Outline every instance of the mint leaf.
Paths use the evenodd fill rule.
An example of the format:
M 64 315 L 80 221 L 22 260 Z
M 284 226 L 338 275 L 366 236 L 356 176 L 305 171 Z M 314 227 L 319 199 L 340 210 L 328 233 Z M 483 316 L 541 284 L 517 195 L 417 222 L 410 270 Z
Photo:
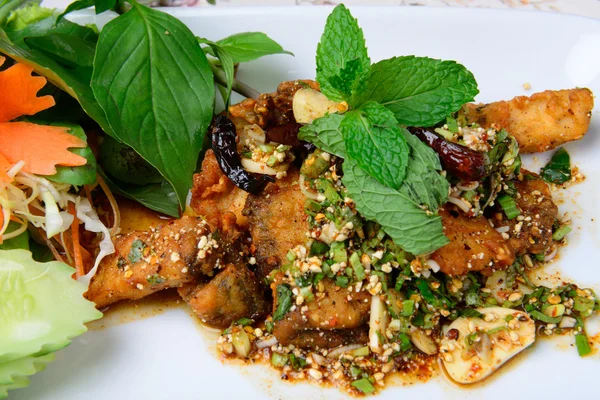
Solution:
M 294 54 L 283 49 L 283 47 L 262 32 L 245 32 L 232 35 L 216 42 L 216 44 L 229 53 L 234 63 L 247 62 L 254 60 L 267 55 L 280 54 L 287 54 L 292 55 Z M 214 53 L 209 52 L 208 54 L 215 55 Z
M 347 113 L 340 126 L 348 157 L 354 159 L 358 165 L 383 184 L 393 189 L 398 189 L 406 176 L 409 148 L 392 113 L 380 104 L 374 102 L 370 102 L 365 104 L 358 110 Z
M 360 214 L 366 218 L 378 222 L 395 243 L 413 254 L 422 254 L 430 252 L 448 243 L 448 239 L 444 235 L 440 217 L 435 214 L 440 205 L 444 204 L 447 200 L 449 185 L 445 178 L 438 173 L 442 168 L 435 152 L 406 130 L 401 128 L 401 132 L 410 148 L 410 156 L 405 180 L 399 190 L 386 187 L 370 176 L 352 159 L 346 159 L 343 164 L 344 174 L 342 180 L 348 191 L 349 196 L 353 199 Z
M 477 84 L 471 72 L 461 65 L 453 61 L 443 61 L 424 57 L 404 56 L 384 60 L 372 65 L 369 75 L 361 86 L 352 103 L 358 105 L 371 101 L 379 102 L 392 111 L 400 124 L 412 126 L 431 126 L 442 120 L 448 115 L 458 110 L 464 104 L 473 100 L 478 93 Z
M 184 208 L 206 131 L 213 117 L 214 95 L 213 76 L 207 59 L 189 28 L 173 16 L 133 2 L 130 10 L 107 24 L 101 31 L 96 51 L 91 85 L 97 101 L 104 111 L 114 134 L 119 141 L 131 147 L 162 174 L 175 190 L 180 204 Z
M 327 152 L 343 158 L 345 157 L 345 149 L 344 140 L 340 131 L 339 128 L 344 116 L 339 114 L 329 114 L 315 120 L 310 124 L 302 126 L 298 134 L 298 138 L 312 143 L 317 147 Z
M 441 218 L 434 215 L 430 215 L 411 199 L 406 193 L 386 187 L 370 176 L 351 159 L 347 159 L 344 163 L 344 175 L 342 180 L 348 191 L 349 196 L 354 200 L 356 208 L 365 218 L 378 222 L 393 241 L 407 251 L 413 254 L 424 254 L 433 251 L 449 242 L 443 233 Z
M 353 91 L 362 77 L 370 70 L 370 60 L 368 56 L 363 33 L 355 19 L 344 5 L 340 3 L 328 17 L 323 35 L 317 49 L 317 73 L 316 78 L 321 87 L 321 91 L 330 99 L 336 101 L 349 100 Z

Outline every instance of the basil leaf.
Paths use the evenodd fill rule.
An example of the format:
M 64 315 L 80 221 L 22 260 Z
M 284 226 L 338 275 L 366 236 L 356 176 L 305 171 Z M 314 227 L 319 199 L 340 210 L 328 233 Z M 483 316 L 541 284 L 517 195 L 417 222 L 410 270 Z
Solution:
M 346 159 L 343 165 L 344 175 L 342 180 L 361 215 L 380 224 L 393 241 L 407 251 L 414 254 L 424 254 L 435 250 L 450 242 L 444 235 L 440 217 L 434 214 L 441 204 L 445 203 L 448 194 L 449 184 L 437 171 L 441 168 L 438 161 L 432 162 L 431 150 L 418 139 L 403 129 L 403 134 L 411 149 L 406 178 L 398 191 L 385 186 L 369 175 L 352 159 Z M 426 206 L 429 210 L 425 210 L 422 206 Z
M 117 0 L 94 0 L 95 6 L 95 10 L 96 14 L 100 14 L 101 13 L 109 10 L 115 7 Z
M 380 104 L 369 102 L 358 110 L 347 113 L 339 126 L 343 136 L 347 155 L 356 161 L 358 165 L 383 184 L 393 189 L 398 189 L 406 176 L 409 148 L 392 113 Z
M 5 250 L 22 249 L 29 250 L 29 235 L 27 230 L 26 230 L 14 238 L 6 239 L 0 244 L 0 250 Z M 13 221 L 10 221 L 6 230 L 5 233 L 6 234 L 13 232 L 19 228 L 22 225 Z
M 79 25 L 64 19 L 59 21 L 57 17 L 52 16 L 31 24 L 20 30 L 16 31 L 7 31 L 7 35 L 12 42 L 16 45 L 28 49 L 30 48 L 24 42 L 25 38 L 39 37 L 51 33 L 58 33 L 77 37 L 81 39 L 93 43 L 97 43 L 98 35 L 92 28 Z
M 294 54 L 283 49 L 283 47 L 262 32 L 245 32 L 229 36 L 216 42 L 221 48 L 231 55 L 232 61 L 236 63 L 252 61 L 267 55 L 280 54 L 287 54 L 292 55 Z M 210 55 L 219 56 L 212 51 L 209 51 Z
M 68 6 L 56 19 L 57 22 L 59 22 L 67 15 L 74 11 L 82 10 L 94 6 L 95 1 L 93 0 L 78 0 L 68 5 Z
M 98 173 L 104 180 L 114 194 L 133 200 L 150 209 L 176 218 L 180 216 L 179 202 L 176 194 L 173 188 L 169 183 L 165 181 L 161 183 L 144 185 L 144 186 L 133 185 L 124 183 L 112 177 L 107 176 L 105 172 L 98 168 Z
M 541 176 L 546 182 L 560 184 L 567 182 L 571 179 L 571 173 L 570 156 L 564 148 L 560 148 L 552 155 L 551 159 L 546 166 L 541 169 Z
M 33 24 L 50 16 L 54 13 L 54 10 L 42 7 L 36 2 L 30 2 L 23 0 L 8 0 L 0 2 L 0 23 L 3 23 L 6 18 L 6 24 L 4 28 L 9 31 L 14 30 L 19 30 L 31 24 Z
M 302 126 L 298 134 L 298 138 L 312 143 L 317 147 L 327 152 L 343 158 L 345 157 L 345 147 L 344 140 L 339 128 L 344 116 L 339 114 L 329 114 L 315 120 L 310 124 Z
M 100 125 L 103 131 L 114 136 L 103 111 L 96 100 L 90 86 L 91 70 L 88 68 L 82 68 L 70 69 L 63 66 L 56 61 L 41 52 L 17 46 L 10 41 L 4 32 L 0 29 L 0 52 L 17 61 L 23 63 L 32 67 L 36 73 L 47 78 L 56 86 L 70 95 L 78 101 L 85 112 Z
M 57 173 L 50 176 L 46 176 L 44 177 L 54 182 L 67 183 L 75 186 L 79 186 L 87 184 L 92 184 L 96 182 L 96 160 L 90 147 L 88 146 L 84 148 L 72 148 L 70 151 L 85 158 L 87 161 L 85 165 L 72 167 L 62 166 L 56 166 Z M 87 137 L 84 130 L 78 125 L 55 122 L 45 123 L 45 125 L 60 126 L 69 128 L 69 133 L 87 142 Z
M 400 124 L 412 126 L 432 126 L 460 108 L 465 103 L 473 100 L 475 95 L 479 93 L 475 79 L 472 74 L 463 66 L 453 61 L 444 61 L 423 57 L 406 56 L 393 58 L 381 61 L 371 66 L 370 72 L 351 103 L 358 105 L 371 101 L 379 102 L 392 111 Z
M 292 292 L 288 284 L 279 284 L 276 289 L 277 299 L 277 304 L 275 312 L 273 314 L 273 321 L 278 321 L 282 319 L 287 314 L 290 309 L 292 305 Z
M 226 90 L 223 96 L 225 107 L 226 110 L 229 105 L 229 101 L 235 73 L 235 69 L 234 62 L 232 57 L 226 49 L 219 45 L 207 39 L 203 38 L 198 38 L 199 43 L 203 44 L 207 44 L 212 51 L 215 57 L 219 59 L 222 69 L 225 74 L 226 82 Z
M 192 176 L 197 166 L 198 155 L 202 147 L 204 135 L 212 119 L 215 93 L 212 74 L 207 60 L 191 31 L 182 22 L 167 14 L 133 2 L 131 10 L 108 23 L 101 32 L 97 47 L 92 80 L 92 88 L 98 102 L 104 110 L 114 132 L 119 140 L 130 146 L 159 171 L 174 188 L 181 206 L 185 206 L 186 198 L 192 185 Z
M 95 43 L 87 41 L 83 39 L 73 35 L 58 33 L 50 33 L 39 37 L 25 37 L 25 42 L 31 49 L 39 51 L 47 55 L 53 59 L 68 67 L 92 67 L 95 53 Z
M 325 29 L 317 48 L 317 54 L 316 58 L 317 70 L 316 78 L 320 85 L 321 90 L 330 100 L 339 101 L 350 99 L 353 91 L 358 84 L 361 77 L 369 71 L 370 65 L 370 60 L 368 56 L 363 33 L 356 20 L 344 5 L 340 3 L 327 18 Z

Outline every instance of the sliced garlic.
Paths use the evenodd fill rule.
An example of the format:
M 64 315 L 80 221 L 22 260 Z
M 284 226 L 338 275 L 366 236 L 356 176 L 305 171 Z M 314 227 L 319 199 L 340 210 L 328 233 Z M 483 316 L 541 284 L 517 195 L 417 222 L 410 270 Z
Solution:
M 301 88 L 294 94 L 292 107 L 295 120 L 299 123 L 304 124 L 312 123 L 312 121 L 323 116 L 328 113 L 342 113 L 348 110 L 348 106 L 346 102 L 338 103 L 330 100 L 319 91 L 308 88 Z
M 426 335 L 421 329 L 416 329 L 411 332 L 410 337 L 412 342 L 419 350 L 428 355 L 433 355 L 438 352 L 438 348 L 435 342 L 431 337 Z
M 385 335 L 385 333 L 388 321 L 388 315 L 385 303 L 381 299 L 379 295 L 372 295 L 370 312 L 369 333 L 369 346 L 374 353 L 380 353 L 382 348 L 382 344 L 379 337 Z
M 457 318 L 448 328 L 447 333 L 442 340 L 440 347 L 440 357 L 449 377 L 458 383 L 467 384 L 478 382 L 490 375 L 501 367 L 504 363 L 535 342 L 535 323 L 525 312 L 501 307 L 478 308 L 485 318 Z M 459 331 L 457 336 L 455 332 L 448 334 L 453 330 Z

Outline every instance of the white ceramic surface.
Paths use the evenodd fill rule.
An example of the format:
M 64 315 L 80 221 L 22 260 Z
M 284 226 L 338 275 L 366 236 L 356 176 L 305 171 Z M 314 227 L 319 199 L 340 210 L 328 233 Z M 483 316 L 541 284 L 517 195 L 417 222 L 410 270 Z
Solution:
M 472 70 L 478 80 L 481 93 L 477 100 L 490 101 L 543 90 L 586 86 L 600 94 L 600 21 L 554 14 L 466 9 L 395 8 L 352 8 L 364 30 L 371 58 L 375 61 L 395 55 L 412 54 L 457 60 Z M 74 400 L 119 399 L 212 399 L 216 398 L 335 399 L 347 397 L 336 389 L 323 389 L 307 384 L 289 384 L 279 381 L 277 373 L 264 366 L 243 367 L 220 363 L 213 354 L 214 343 L 209 341 L 184 309 L 173 309 L 159 316 L 84 334 L 59 353 L 56 360 L 43 372 L 34 376 L 30 387 L 10 393 L 10 399 Z M 439 377 L 427 383 L 404 387 L 391 385 L 379 395 L 383 399 L 410 398 L 478 399 L 563 398 L 598 398 L 597 382 L 600 375 L 600 358 L 598 354 L 580 360 L 570 337 L 540 341 L 488 382 L 468 389 L 459 388 Z M 314 54 L 329 8 L 312 8 L 191 9 L 169 10 L 189 25 L 196 34 L 216 40 L 235 32 L 257 30 L 265 31 L 297 56 L 273 56 L 242 66 L 239 78 L 262 91 L 273 91 L 282 80 L 315 77 Z M 571 242 L 551 268 L 559 268 L 565 276 L 600 291 L 600 161 L 600 114 L 597 106 L 593 114 L 591 130 L 583 141 L 565 146 L 588 179 L 569 190 L 558 192 L 561 211 L 572 211 L 574 231 L 569 237 Z M 527 163 L 536 171 L 544 163 L 546 154 Z M 597 317 L 589 331 L 598 332 Z M 526 81 L 533 89 L 527 92 L 522 88 Z

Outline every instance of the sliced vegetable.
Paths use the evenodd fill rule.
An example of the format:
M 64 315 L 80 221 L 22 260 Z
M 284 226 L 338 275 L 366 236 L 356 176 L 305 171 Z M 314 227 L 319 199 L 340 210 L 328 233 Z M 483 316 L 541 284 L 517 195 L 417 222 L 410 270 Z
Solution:
M 522 213 L 521 212 L 517 205 L 515 200 L 508 195 L 504 194 L 497 197 L 498 202 L 502 208 L 505 214 L 508 219 L 513 219 Z
M 448 328 L 448 332 L 456 330 L 454 335 L 445 335 L 440 346 L 443 364 L 450 378 L 459 383 L 468 384 L 477 382 L 487 377 L 500 368 L 504 363 L 535 342 L 535 323 L 527 314 L 522 311 L 499 307 L 489 307 L 476 310 L 485 315 L 484 319 L 458 317 Z M 518 324 L 512 324 L 506 320 L 518 319 Z
M 32 260 L 30 251 L 22 250 L 1 250 L 0 281 L 4 282 L 4 292 L 5 300 L 2 314 L 0 314 L 0 349 L 0 364 L 32 355 L 45 355 L 68 345 L 71 338 L 87 331 L 84 323 L 100 318 L 102 314 L 96 309 L 94 304 L 83 298 L 83 293 L 88 287 L 70 278 L 75 270 L 62 262 L 39 263 Z M 56 288 L 62 288 L 57 296 Z
M 365 394 L 369 394 L 374 392 L 375 388 L 371 382 L 367 379 L 366 378 L 362 378 L 351 383 L 351 385 L 360 391 Z
M 28 386 L 30 382 L 27 377 L 44 370 L 47 364 L 54 360 L 55 356 L 55 353 L 51 353 L 46 355 L 37 357 L 26 357 L 0 364 L 0 399 L 5 399 L 8 395 L 7 391 L 22 388 Z
M 552 239 L 556 241 L 559 241 L 563 239 L 566 235 L 572 231 L 571 227 L 567 225 L 563 225 L 553 232 Z

